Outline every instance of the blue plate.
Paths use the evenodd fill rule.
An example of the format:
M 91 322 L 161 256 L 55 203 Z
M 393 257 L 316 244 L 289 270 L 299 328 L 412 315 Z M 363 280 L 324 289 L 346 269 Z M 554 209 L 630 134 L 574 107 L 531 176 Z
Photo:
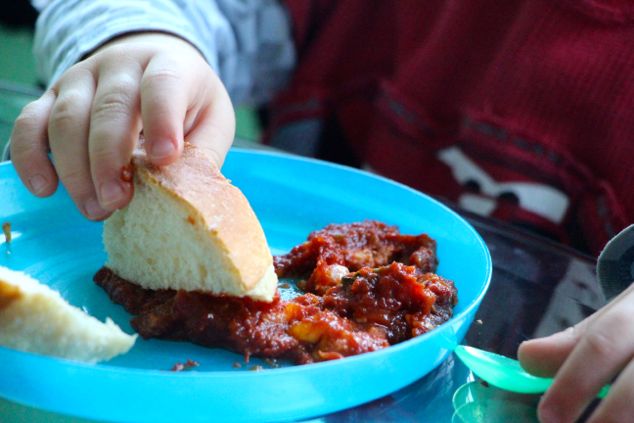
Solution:
M 440 264 L 438 273 L 455 281 L 459 294 L 459 301 L 453 318 L 432 332 L 383 350 L 334 361 L 300 366 L 285 364 L 278 368 L 257 359 L 245 364 L 242 356 L 224 350 L 203 348 L 189 343 L 139 339 L 130 353 L 99 365 L 88 365 L 0 347 L 0 396 L 22 404 L 69 415 L 102 420 L 147 422 L 202 421 L 275 421 L 308 418 L 351 407 L 387 395 L 417 380 L 438 366 L 465 334 L 488 287 L 491 274 L 490 255 L 482 239 L 468 223 L 449 209 L 427 196 L 389 180 L 345 167 L 286 155 L 232 149 L 222 170 L 248 197 L 263 226 L 273 254 L 283 253 L 304 240 L 309 233 L 328 224 L 374 219 L 399 226 L 403 233 L 427 233 L 437 240 Z M 92 282 L 92 277 L 105 261 L 101 240 L 101 224 L 84 220 L 62 188 L 49 199 L 36 199 L 23 188 L 12 166 L 6 162 L 0 166 L 0 222 L 10 221 L 14 232 L 10 249 L 0 243 L 0 265 L 25 272 L 56 289 L 70 302 L 102 320 L 109 316 L 130 334 L 129 315 Z M 175 373 L 169 370 L 176 362 L 198 361 L 201 366 L 192 371 Z M 252 366 L 260 364 L 264 370 L 252 371 Z

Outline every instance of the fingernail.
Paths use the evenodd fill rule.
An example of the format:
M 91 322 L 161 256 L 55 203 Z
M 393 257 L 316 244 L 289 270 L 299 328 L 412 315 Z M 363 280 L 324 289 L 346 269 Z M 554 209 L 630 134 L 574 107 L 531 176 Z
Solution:
M 36 194 L 41 194 L 39 193 L 43 192 L 47 185 L 46 180 L 41 174 L 36 174 L 29 178 L 29 184 L 32 192 Z
M 156 142 L 152 145 L 150 153 L 152 159 L 161 159 L 169 156 L 174 152 L 175 148 L 172 142 L 165 140 L 166 141 Z
M 124 195 L 124 192 L 121 184 L 115 181 L 107 181 L 102 184 L 100 188 L 100 199 L 101 205 L 109 209 L 111 205 L 115 205 L 119 203 Z
M 91 218 L 96 219 L 103 216 L 107 213 L 100 205 L 96 198 L 92 198 L 85 202 L 85 211 L 87 215 Z

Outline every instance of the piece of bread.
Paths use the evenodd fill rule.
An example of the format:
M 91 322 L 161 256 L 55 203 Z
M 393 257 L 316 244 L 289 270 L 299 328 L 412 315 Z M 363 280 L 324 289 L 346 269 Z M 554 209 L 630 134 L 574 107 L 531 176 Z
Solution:
M 56 291 L 25 274 L 0 266 L 0 345 L 24 351 L 56 356 L 91 363 L 106 360 L 128 351 L 134 344 L 136 337 L 124 333 L 115 323 L 108 319 L 103 323 L 68 303 Z
M 134 193 L 131 202 L 106 220 L 104 226 L 104 243 L 108 258 L 106 265 L 122 278 L 148 289 L 177 289 L 251 298 L 269 303 L 275 295 L 277 284 L 271 253 L 259 221 L 242 192 L 226 179 L 203 150 L 186 143 L 181 157 L 169 166 L 157 167 L 149 164 L 142 153 L 137 152 L 133 160 L 134 174 Z

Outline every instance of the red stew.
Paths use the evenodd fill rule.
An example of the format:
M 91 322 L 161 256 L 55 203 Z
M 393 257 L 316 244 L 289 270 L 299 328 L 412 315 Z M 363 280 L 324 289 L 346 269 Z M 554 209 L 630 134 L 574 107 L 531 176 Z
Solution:
M 360 223 L 331 225 L 310 234 L 306 242 L 292 249 L 288 254 L 274 258 L 277 276 L 299 278 L 304 294 L 289 300 L 281 300 L 278 294 L 272 303 L 257 302 L 249 299 L 173 290 L 146 290 L 119 277 L 107 268 L 102 268 L 93 278 L 109 295 L 114 302 L 121 304 L 133 315 L 132 325 L 143 338 L 160 338 L 186 340 L 207 346 L 228 348 L 249 356 L 289 359 L 299 364 L 334 359 L 376 350 L 403 341 L 431 330 L 451 317 L 453 308 L 457 301 L 457 292 L 452 282 L 433 273 L 437 264 L 434 241 L 426 235 L 401 235 L 396 228 L 372 220 Z

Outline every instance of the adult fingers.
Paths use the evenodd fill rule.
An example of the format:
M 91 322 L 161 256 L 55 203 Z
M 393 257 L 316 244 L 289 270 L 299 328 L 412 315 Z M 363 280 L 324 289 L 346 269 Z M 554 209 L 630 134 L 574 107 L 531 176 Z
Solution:
M 584 334 L 557 373 L 553 384 L 543 397 L 539 407 L 539 413 L 544 421 L 574 421 L 579 417 L 587 405 L 596 395 L 603 385 L 609 382 L 625 365 L 631 358 L 634 352 L 634 331 L 631 327 L 631 317 L 634 312 L 634 295 L 613 303 L 607 307 L 604 312 L 588 325 Z
M 601 403 L 594 412 L 588 422 L 590 423 L 609 422 L 626 422 L 631 420 L 634 413 L 634 404 L 632 400 L 634 397 L 634 360 L 630 362 L 612 386 L 609 394 Z
M 634 292 L 634 284 L 609 303 L 575 326 L 546 337 L 526 341 L 521 344 L 518 350 L 518 357 L 522 367 L 532 374 L 543 377 L 553 377 L 585 333 L 587 328 L 590 324 L 601 316 L 610 308 L 619 302 L 627 299 L 631 292 Z
M 117 56 L 117 60 L 105 61 L 100 64 L 98 82 L 93 104 L 90 123 L 89 146 L 90 169 L 100 206 L 109 212 L 113 211 L 126 205 L 132 197 L 132 184 L 123 174 L 129 165 L 135 144 L 138 139 L 140 130 L 139 97 L 139 84 L 143 70 L 138 62 Z
M 47 129 L 50 112 L 57 97 L 52 90 L 48 90 L 42 97 L 24 107 L 15 122 L 10 143 L 12 161 L 20 178 L 29 191 L 38 196 L 49 196 L 55 191 L 58 181 L 55 170 L 48 157 L 48 140 Z

